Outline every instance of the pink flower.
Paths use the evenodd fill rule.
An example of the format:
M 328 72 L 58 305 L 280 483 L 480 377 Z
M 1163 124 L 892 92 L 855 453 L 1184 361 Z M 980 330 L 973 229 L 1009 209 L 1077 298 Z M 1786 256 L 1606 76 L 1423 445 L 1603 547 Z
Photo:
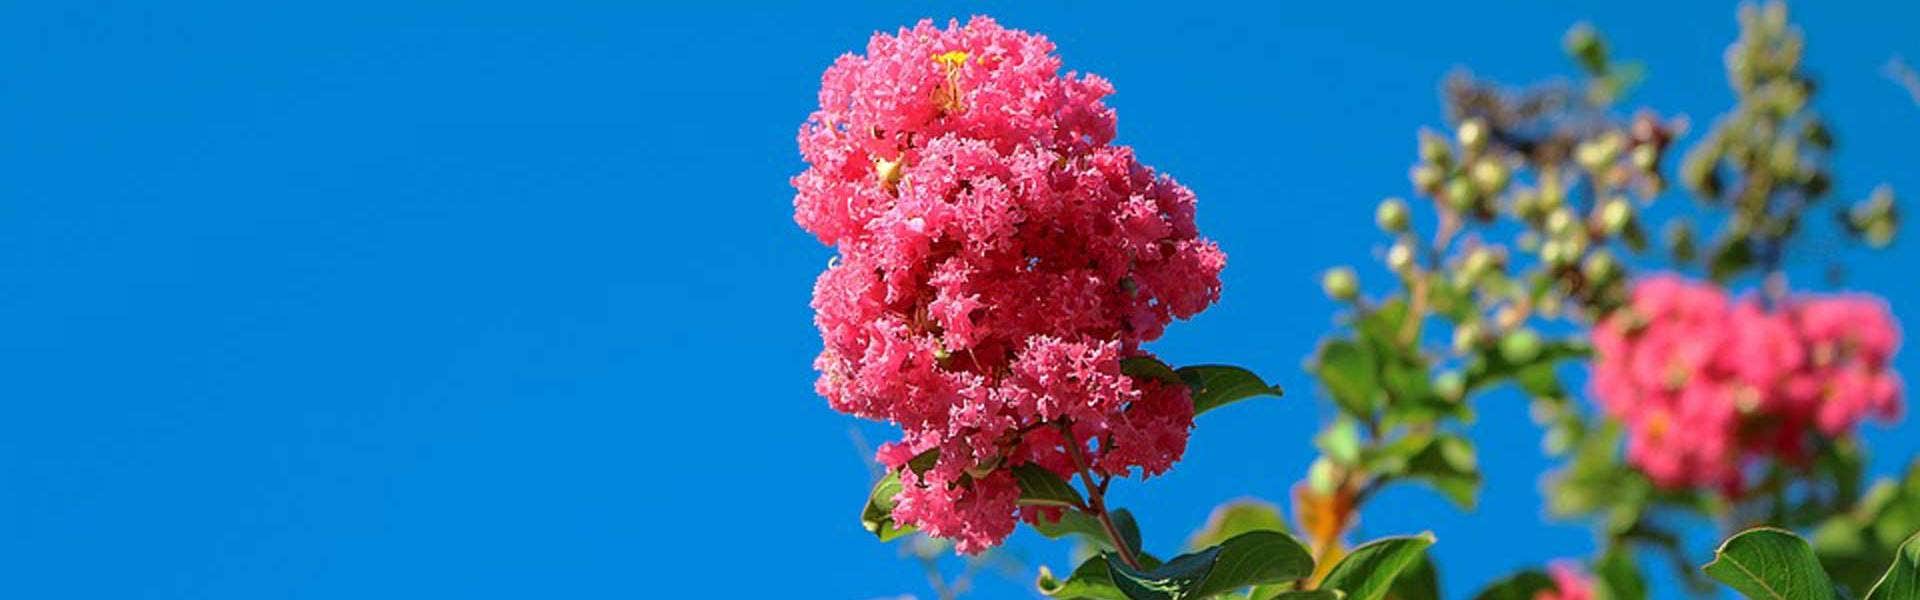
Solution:
M 809 168 L 793 178 L 796 222 L 839 253 L 815 284 L 813 305 L 824 348 L 816 360 L 817 390 L 835 410 L 898 425 L 903 437 L 881 448 L 878 459 L 903 475 L 894 518 L 977 553 L 1010 535 L 1017 517 L 1039 514 L 1019 508 L 1009 467 L 1033 462 L 1067 477 L 1079 471 L 1074 451 L 1094 475 L 1158 475 L 1183 454 L 1193 411 L 1187 389 L 1124 377 L 1118 366 L 1174 319 L 1191 317 L 1218 299 L 1224 254 L 1196 231 L 1194 196 L 1187 188 L 1139 163 L 1130 148 L 1114 145 L 1115 115 L 1101 100 L 1113 87 L 1097 76 L 1065 73 L 1048 40 L 978 18 L 937 28 L 931 21 L 870 39 L 865 55 L 843 55 L 823 75 L 818 108 L 800 128 L 798 143 Z M 935 466 L 921 474 L 902 468 L 911 458 L 937 449 Z
M 1627 459 L 1662 487 L 1715 487 L 1731 495 L 1743 489 L 1746 468 L 1766 458 L 1797 465 L 1807 459 L 1815 436 L 1833 438 L 1847 435 L 1865 418 L 1893 419 L 1899 414 L 1901 383 L 1888 365 L 1900 339 L 1898 329 L 1882 301 L 1866 296 L 1795 296 L 1769 308 L 1754 299 L 1732 301 L 1717 287 L 1672 276 L 1656 276 L 1635 285 L 1630 309 L 1596 326 L 1592 388 L 1603 408 L 1628 426 Z
M 1558 561 L 1549 567 L 1549 574 L 1555 585 L 1555 590 L 1544 590 L 1536 593 L 1534 600 L 1593 600 L 1595 596 L 1593 580 L 1572 562 Z

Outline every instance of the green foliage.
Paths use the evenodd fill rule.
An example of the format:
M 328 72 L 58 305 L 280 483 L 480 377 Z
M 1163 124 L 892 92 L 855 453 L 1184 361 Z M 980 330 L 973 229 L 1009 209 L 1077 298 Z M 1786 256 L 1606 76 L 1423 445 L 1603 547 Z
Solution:
M 1537 571 L 1523 571 L 1493 583 L 1474 596 L 1474 600 L 1534 600 L 1539 593 L 1556 589 L 1553 580 L 1544 573 Z
M 1064 508 L 1080 507 L 1085 505 L 1085 498 L 1066 481 L 1052 471 L 1034 464 L 1022 464 L 1011 469 L 1020 490 L 1019 504 L 1027 506 L 1044 506 Z
M 1037 585 L 1043 593 L 1056 598 L 1121 598 L 1129 600 L 1188 598 L 1207 598 L 1261 584 L 1288 582 L 1308 577 L 1312 573 L 1313 559 L 1305 546 L 1284 532 L 1255 530 L 1233 536 L 1214 546 L 1176 557 L 1164 563 L 1137 570 L 1127 565 L 1114 553 L 1104 553 L 1083 563 L 1065 580 L 1059 580 L 1044 571 Z
M 1278 507 L 1266 502 L 1252 499 L 1244 499 L 1227 503 L 1215 508 L 1204 525 L 1189 538 L 1187 544 L 1188 550 L 1196 550 L 1221 544 L 1230 538 L 1253 531 L 1263 531 L 1286 532 L 1288 529 Z
M 1284 392 L 1280 387 L 1268 384 L 1256 375 L 1244 368 L 1222 365 L 1197 365 L 1178 368 L 1176 372 L 1181 379 L 1194 389 L 1193 398 L 1196 415 L 1242 400 L 1262 396 L 1281 397 Z
M 1912 600 L 1920 597 L 1920 533 L 1917 533 L 1901 545 L 1892 564 L 1886 573 L 1868 594 L 1865 600 Z
M 1708 575 L 1754 600 L 1829 600 L 1835 597 L 1833 586 L 1808 544 L 1790 531 L 1770 528 L 1758 528 L 1743 532 L 1727 540 L 1716 552 L 1715 559 L 1702 568 Z
M 861 522 L 864 529 L 873 534 L 882 542 L 887 542 L 915 532 L 917 528 L 896 523 L 892 516 L 894 505 L 893 498 L 903 489 L 898 472 L 890 472 L 872 487 L 868 501 L 862 511 Z
M 1033 526 L 1036 531 L 1046 537 L 1056 539 L 1071 535 L 1075 536 L 1099 549 L 1110 551 L 1116 551 L 1103 526 L 1097 518 L 1076 510 L 1062 511 L 1061 519 L 1054 521 L 1040 521 Z M 1129 510 L 1123 509 L 1110 509 L 1108 515 L 1120 533 L 1123 541 L 1133 551 L 1137 553 L 1141 550 L 1141 535 L 1137 522 Z
M 1435 540 L 1431 533 L 1414 536 L 1385 538 L 1364 544 L 1352 550 L 1330 571 L 1322 582 L 1319 588 L 1341 591 L 1348 600 L 1379 600 L 1385 596 L 1403 570 L 1421 560 L 1425 551 Z
M 1196 416 L 1228 404 L 1260 396 L 1281 397 L 1285 392 L 1278 386 L 1269 384 L 1247 369 L 1228 365 L 1194 365 L 1175 369 L 1154 358 L 1142 356 L 1123 359 L 1121 365 L 1123 373 L 1136 378 L 1159 381 L 1163 383 L 1188 386 L 1191 390 Z

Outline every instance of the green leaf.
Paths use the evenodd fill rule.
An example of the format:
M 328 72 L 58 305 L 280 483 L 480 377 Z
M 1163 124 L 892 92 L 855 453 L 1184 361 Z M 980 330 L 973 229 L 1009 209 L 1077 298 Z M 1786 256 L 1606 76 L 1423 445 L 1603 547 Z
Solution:
M 1422 481 L 1439 491 L 1451 501 L 1465 510 L 1474 509 L 1482 482 L 1482 476 L 1478 469 L 1474 448 L 1470 442 L 1460 436 L 1452 434 L 1442 434 L 1436 436 L 1423 448 L 1406 462 L 1406 475 Z
M 1440 596 L 1437 571 L 1430 556 L 1422 556 L 1420 560 L 1402 570 L 1390 588 L 1388 596 L 1394 600 L 1439 600 Z
M 1496 384 L 1505 379 L 1517 377 L 1530 368 L 1537 366 L 1550 366 L 1562 360 L 1584 358 L 1592 355 L 1592 348 L 1584 342 L 1573 340 L 1554 340 L 1541 343 L 1538 351 L 1529 361 L 1522 363 L 1511 362 L 1498 351 L 1486 351 L 1477 353 L 1465 371 L 1465 390 L 1471 392 Z M 1531 389 L 1544 383 L 1535 376 L 1523 382 Z M 1535 393 L 1539 390 L 1528 390 Z
M 1213 409 L 1235 402 L 1263 395 L 1278 397 L 1284 395 L 1280 387 L 1265 383 L 1261 378 L 1244 368 L 1222 365 L 1197 365 L 1178 368 L 1176 372 L 1181 379 L 1194 389 L 1193 398 L 1196 416 Z
M 1326 457 L 1343 466 L 1353 466 L 1359 464 L 1361 457 L 1361 443 L 1358 423 L 1351 418 L 1343 417 L 1336 419 L 1330 426 L 1315 438 L 1316 445 Z
M 1866 596 L 1864 600 L 1912 600 L 1920 597 L 1920 533 L 1916 533 L 1900 546 L 1892 564 L 1882 578 Z
M 1097 518 L 1076 510 L 1065 510 L 1058 521 L 1041 521 L 1034 524 L 1033 528 L 1043 536 L 1055 539 L 1069 535 L 1078 535 L 1087 541 L 1104 550 L 1116 550 L 1109 539 L 1105 529 Z M 1141 537 L 1137 522 L 1127 509 L 1109 509 L 1109 515 L 1129 549 L 1137 553 L 1141 548 Z
M 882 542 L 888 542 L 916 531 L 916 527 L 900 525 L 893 520 L 894 497 L 904 489 L 897 472 L 890 472 L 876 483 L 862 512 L 861 521 L 863 528 L 872 533 Z
M 1281 512 L 1276 506 L 1260 500 L 1242 499 L 1223 504 L 1215 508 L 1204 525 L 1189 538 L 1187 544 L 1188 550 L 1197 550 L 1221 544 L 1233 537 L 1252 531 L 1267 531 L 1286 532 L 1287 528 Z
M 1210 572 L 1192 596 L 1202 598 L 1254 585 L 1292 581 L 1309 577 L 1313 571 L 1313 558 L 1308 548 L 1290 535 L 1276 531 L 1251 531 L 1231 537 L 1215 548 L 1218 552 Z
M 1095 556 L 1085 561 L 1064 580 L 1056 579 L 1047 567 L 1041 566 L 1036 585 L 1040 592 L 1049 597 L 1067 600 L 1079 599 L 1090 600 L 1130 600 L 1114 584 L 1105 557 Z
M 1534 600 L 1540 592 L 1551 591 L 1558 588 L 1550 577 L 1540 571 L 1524 571 L 1492 584 L 1474 596 L 1474 600 Z
M 1138 356 L 1121 359 L 1121 370 L 1123 374 L 1139 379 L 1147 379 L 1175 385 L 1188 385 L 1171 366 L 1151 356 Z
M 1057 474 L 1036 464 L 1028 463 L 1014 467 L 1011 471 L 1020 489 L 1019 504 L 1029 506 L 1044 506 L 1070 508 L 1084 506 L 1084 499 L 1081 494 Z
M 1363 418 L 1371 415 L 1377 406 L 1377 398 L 1379 387 L 1377 376 L 1378 368 L 1372 352 L 1349 340 L 1334 340 L 1324 343 L 1320 350 L 1316 373 L 1329 393 L 1340 407 L 1349 414 Z
M 1157 567 L 1137 571 L 1127 565 L 1114 553 L 1102 553 L 1113 583 L 1129 600 L 1176 600 L 1205 596 L 1195 592 L 1212 569 L 1223 547 L 1214 547 L 1201 552 L 1179 556 Z
M 1717 551 L 1714 559 L 1702 568 L 1710 576 L 1755 600 L 1830 600 L 1834 598 L 1833 587 L 1808 544 L 1791 532 L 1773 528 L 1756 528 L 1740 533 L 1725 541 Z
M 1623 544 L 1615 544 L 1605 552 L 1595 566 L 1599 593 L 1595 596 L 1601 600 L 1644 600 L 1647 596 L 1646 582 L 1636 562 L 1631 548 Z
M 1348 600 L 1379 600 L 1384 597 L 1400 573 L 1422 557 L 1424 552 L 1435 540 L 1430 532 L 1415 536 L 1391 537 L 1372 541 L 1357 547 L 1332 568 L 1319 587 L 1342 591 Z

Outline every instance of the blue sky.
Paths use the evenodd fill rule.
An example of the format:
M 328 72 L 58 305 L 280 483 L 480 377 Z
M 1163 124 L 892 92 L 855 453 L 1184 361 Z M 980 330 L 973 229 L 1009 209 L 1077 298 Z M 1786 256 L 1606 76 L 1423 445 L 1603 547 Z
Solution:
M 1557 47 L 1565 26 L 1590 18 L 1624 55 L 1646 61 L 1650 80 L 1632 99 L 1705 122 L 1729 103 L 1719 55 L 1735 33 L 1731 4 L 1659 2 L 1259 6 L 879 3 L 831 8 L 666 8 L 618 2 L 327 3 L 324 8 L 242 3 L 99 2 L 0 4 L 0 479 L 0 596 L 87 598 L 639 598 L 756 595 L 860 599 L 924 591 L 919 571 L 861 532 L 854 517 L 869 481 L 845 418 L 812 393 L 809 285 L 830 254 L 792 223 L 788 178 L 802 168 L 793 140 L 825 66 L 878 29 L 981 12 L 1055 38 L 1068 65 L 1113 80 L 1122 142 L 1199 193 L 1201 227 L 1230 253 L 1224 301 L 1153 346 L 1175 363 L 1226 361 L 1252 366 L 1293 393 L 1204 417 L 1178 470 L 1148 483 L 1118 483 L 1114 501 L 1139 513 L 1150 548 L 1172 549 L 1216 502 L 1250 494 L 1279 499 L 1313 456 L 1308 437 L 1327 412 L 1299 363 L 1333 323 L 1315 276 L 1333 263 L 1368 263 L 1373 202 L 1406 189 L 1416 127 L 1439 123 L 1438 78 L 1458 65 L 1511 82 L 1569 73 Z M 1420 488 L 1385 493 L 1361 526 L 1367 535 L 1433 530 L 1450 598 L 1514 568 L 1590 550 L 1586 528 L 1542 519 L 1535 477 L 1549 466 L 1518 396 L 1488 397 L 1475 430 L 1490 483 L 1480 511 L 1464 515 Z M 1920 58 L 1920 5 L 1815 4 L 1797 9 L 1838 135 L 1840 196 L 1860 198 L 1879 180 L 1920 195 L 1910 144 L 1920 138 L 1920 108 L 1878 70 L 1894 54 Z M 1920 323 L 1915 243 L 1876 256 L 1847 256 L 1857 286 L 1885 294 L 1906 323 Z M 1869 430 L 1878 474 L 1920 451 L 1920 425 Z M 1021 533 L 1011 546 L 1030 561 L 1064 567 L 1064 548 Z M 1025 578 L 983 580 L 980 598 L 1026 597 Z M 1898 367 L 1920 378 L 1911 349 Z

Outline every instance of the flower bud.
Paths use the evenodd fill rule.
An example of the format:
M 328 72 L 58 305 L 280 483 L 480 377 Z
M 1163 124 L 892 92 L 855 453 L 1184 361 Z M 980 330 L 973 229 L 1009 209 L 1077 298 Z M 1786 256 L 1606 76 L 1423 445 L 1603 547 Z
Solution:
M 1471 183 L 1464 178 L 1454 177 L 1447 182 L 1445 190 L 1445 200 L 1448 208 L 1457 212 L 1465 212 L 1473 207 L 1475 199 L 1475 194 Z
M 1539 335 L 1531 329 L 1521 329 L 1508 334 L 1500 341 L 1499 348 L 1502 357 L 1510 364 L 1522 364 L 1531 363 L 1539 356 L 1541 349 L 1541 341 Z
M 1437 193 L 1444 178 L 1444 173 L 1442 169 L 1428 164 L 1421 164 L 1413 168 L 1410 172 L 1410 178 L 1416 190 L 1423 195 L 1432 196 Z
M 1403 233 L 1408 230 L 1410 219 L 1409 208 L 1403 200 L 1397 197 L 1391 197 L 1381 201 L 1376 210 L 1376 223 L 1384 231 L 1391 233 Z
M 1605 44 L 1591 26 L 1585 23 L 1578 23 L 1565 34 L 1564 43 L 1566 52 L 1578 62 L 1582 68 L 1593 74 L 1604 73 L 1607 67 L 1607 61 Z
M 1463 278 L 1468 282 L 1476 281 L 1497 268 L 1499 259 L 1495 252 L 1485 247 L 1478 247 L 1470 251 L 1463 261 L 1461 269 Z
M 1450 402 L 1458 402 L 1464 398 L 1465 388 L 1464 376 L 1458 370 L 1448 370 L 1439 374 L 1434 381 L 1433 388 L 1439 397 Z
M 1389 249 L 1386 260 L 1390 269 L 1396 272 L 1404 274 L 1413 267 L 1414 251 L 1410 243 L 1404 239 L 1397 242 Z
M 1466 354 L 1470 352 L 1478 345 L 1481 334 L 1480 324 L 1474 322 L 1463 322 L 1454 328 L 1452 344 L 1454 351 L 1458 354 Z
M 1352 269 L 1348 267 L 1342 266 L 1327 270 L 1322 277 L 1322 287 L 1327 296 L 1332 299 L 1345 302 L 1354 300 L 1357 296 L 1357 277 Z
M 1657 166 L 1658 153 L 1652 144 L 1641 144 L 1634 147 L 1630 156 L 1634 166 L 1642 172 L 1653 172 Z
M 1582 273 L 1589 282 L 1602 283 L 1612 280 L 1618 273 L 1618 264 L 1611 253 L 1602 249 L 1597 250 L 1586 257 L 1582 265 Z
M 1563 206 L 1552 211 L 1546 219 L 1546 230 L 1553 237 L 1564 237 L 1572 233 L 1576 221 L 1570 209 Z
M 1477 154 L 1485 148 L 1488 134 L 1486 123 L 1478 118 L 1465 120 L 1458 128 L 1456 138 L 1468 154 Z
M 1632 222 L 1633 210 L 1626 198 L 1614 197 L 1605 201 L 1601 210 L 1600 219 L 1602 231 L 1608 236 L 1614 236 L 1620 233 Z
M 1446 140 L 1430 131 L 1423 129 L 1419 134 L 1419 153 L 1421 160 L 1429 164 L 1444 167 L 1451 164 L 1451 150 Z
M 1484 158 L 1475 162 L 1471 170 L 1470 176 L 1480 192 L 1489 196 L 1497 194 L 1505 188 L 1509 181 L 1511 175 L 1507 166 L 1498 161 L 1491 158 Z

